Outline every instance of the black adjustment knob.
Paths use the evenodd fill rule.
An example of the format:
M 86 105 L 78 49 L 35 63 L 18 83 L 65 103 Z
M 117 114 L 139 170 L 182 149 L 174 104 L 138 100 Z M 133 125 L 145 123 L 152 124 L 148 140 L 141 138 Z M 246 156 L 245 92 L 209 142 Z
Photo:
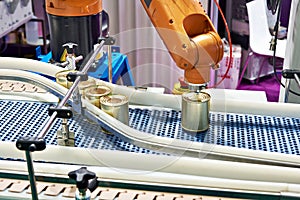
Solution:
M 75 180 L 78 189 L 87 189 L 89 185 L 89 180 L 95 178 L 96 176 L 94 172 L 88 171 L 86 167 L 81 167 L 80 169 L 73 171 L 69 172 L 68 175 L 70 178 Z

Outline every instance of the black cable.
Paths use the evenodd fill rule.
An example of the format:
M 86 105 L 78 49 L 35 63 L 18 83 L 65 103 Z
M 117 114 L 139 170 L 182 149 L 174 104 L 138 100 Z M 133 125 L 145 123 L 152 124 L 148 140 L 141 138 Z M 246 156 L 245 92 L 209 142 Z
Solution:
M 278 8 L 278 10 L 276 22 L 274 28 L 274 47 L 272 61 L 273 69 L 275 77 L 275 78 L 280 85 L 284 88 L 286 87 L 279 79 L 278 75 L 277 77 L 276 66 L 276 50 L 278 35 L 279 25 L 281 10 L 281 0 L 280 0 L 277 2 Z M 300 96 L 300 93 L 298 93 L 290 89 L 289 88 L 289 92 L 295 95 Z M 275 12 L 276 14 L 276 11 Z
M 281 4 L 281 1 L 280 3 L 281 0 L 267 0 L 267 8 L 272 11 L 273 16 L 275 13 L 276 15 L 276 11 L 279 4 Z
M 5 52 L 8 46 L 7 41 L 6 43 L 6 38 L 4 37 L 1 38 L 0 47 L 0 55 Z

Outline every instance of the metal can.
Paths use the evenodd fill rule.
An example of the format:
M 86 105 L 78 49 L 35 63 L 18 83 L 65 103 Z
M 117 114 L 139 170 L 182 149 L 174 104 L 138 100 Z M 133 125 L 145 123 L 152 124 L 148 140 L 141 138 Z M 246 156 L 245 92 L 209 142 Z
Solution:
M 181 125 L 184 130 L 191 132 L 201 132 L 206 131 L 209 127 L 209 119 L 210 99 L 210 95 L 204 92 L 187 92 L 189 93 L 184 93 L 182 96 L 182 106 L 181 121 Z
M 89 78 L 88 80 L 84 81 L 80 81 L 78 85 L 78 87 L 79 91 L 83 98 L 85 97 L 85 90 L 88 88 L 96 85 L 96 83 L 95 79 Z
M 111 93 L 111 89 L 109 87 L 101 85 L 96 85 L 89 87 L 84 90 L 85 95 L 85 99 L 86 99 L 91 103 L 96 106 L 96 107 L 101 108 L 100 105 L 100 99 L 101 97 L 109 95 Z
M 56 80 L 57 83 L 69 89 L 72 86 L 73 82 L 68 81 L 67 78 L 68 73 L 73 72 L 75 72 L 75 70 L 65 70 L 61 71 L 55 74 Z
M 101 109 L 105 112 L 117 119 L 123 123 L 127 125 L 129 124 L 129 112 L 128 99 L 126 96 L 122 95 L 114 94 L 116 95 L 108 95 L 110 96 L 101 97 L 100 101 L 101 105 Z

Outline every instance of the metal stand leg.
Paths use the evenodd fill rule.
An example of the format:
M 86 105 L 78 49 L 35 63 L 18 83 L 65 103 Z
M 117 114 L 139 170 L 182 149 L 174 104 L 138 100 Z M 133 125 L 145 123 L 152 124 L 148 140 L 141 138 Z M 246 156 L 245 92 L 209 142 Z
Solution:
M 284 102 L 287 103 L 288 101 L 290 86 L 290 79 L 286 79 L 285 88 L 285 93 Z
M 108 45 L 108 53 L 107 51 L 108 55 L 108 72 L 109 82 L 112 83 L 112 73 L 113 75 L 112 68 L 112 50 L 111 45 Z
M 104 45 L 107 45 L 107 52 L 108 56 L 107 54 L 108 60 L 108 79 L 111 84 L 113 82 L 112 78 L 113 80 L 112 64 L 112 44 L 113 46 L 115 42 L 115 38 L 111 37 L 107 35 L 105 38 L 100 38 L 100 41 L 104 41 Z
M 38 200 L 38 196 L 36 186 L 36 180 L 34 175 L 34 171 L 33 164 L 31 157 L 31 152 L 29 151 L 25 151 L 26 157 L 27 166 L 29 175 L 30 186 L 31 188 L 32 200 Z

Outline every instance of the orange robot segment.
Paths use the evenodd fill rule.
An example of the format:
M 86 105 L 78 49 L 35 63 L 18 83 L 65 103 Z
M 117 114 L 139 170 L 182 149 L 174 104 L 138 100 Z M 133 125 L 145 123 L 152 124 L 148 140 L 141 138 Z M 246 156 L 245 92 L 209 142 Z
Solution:
M 46 0 L 46 9 L 47 13 L 58 16 L 86 16 L 96 14 L 102 11 L 102 0 L 52 0 Z
M 205 12 L 201 4 L 198 0 L 183 0 L 179 1 L 171 0 L 141 0 L 142 3 L 148 15 L 176 64 L 179 67 L 185 71 L 185 79 L 188 83 L 197 84 L 206 84 L 209 80 L 210 68 L 218 64 L 223 56 L 223 46 L 222 41 L 215 29 L 211 21 Z

